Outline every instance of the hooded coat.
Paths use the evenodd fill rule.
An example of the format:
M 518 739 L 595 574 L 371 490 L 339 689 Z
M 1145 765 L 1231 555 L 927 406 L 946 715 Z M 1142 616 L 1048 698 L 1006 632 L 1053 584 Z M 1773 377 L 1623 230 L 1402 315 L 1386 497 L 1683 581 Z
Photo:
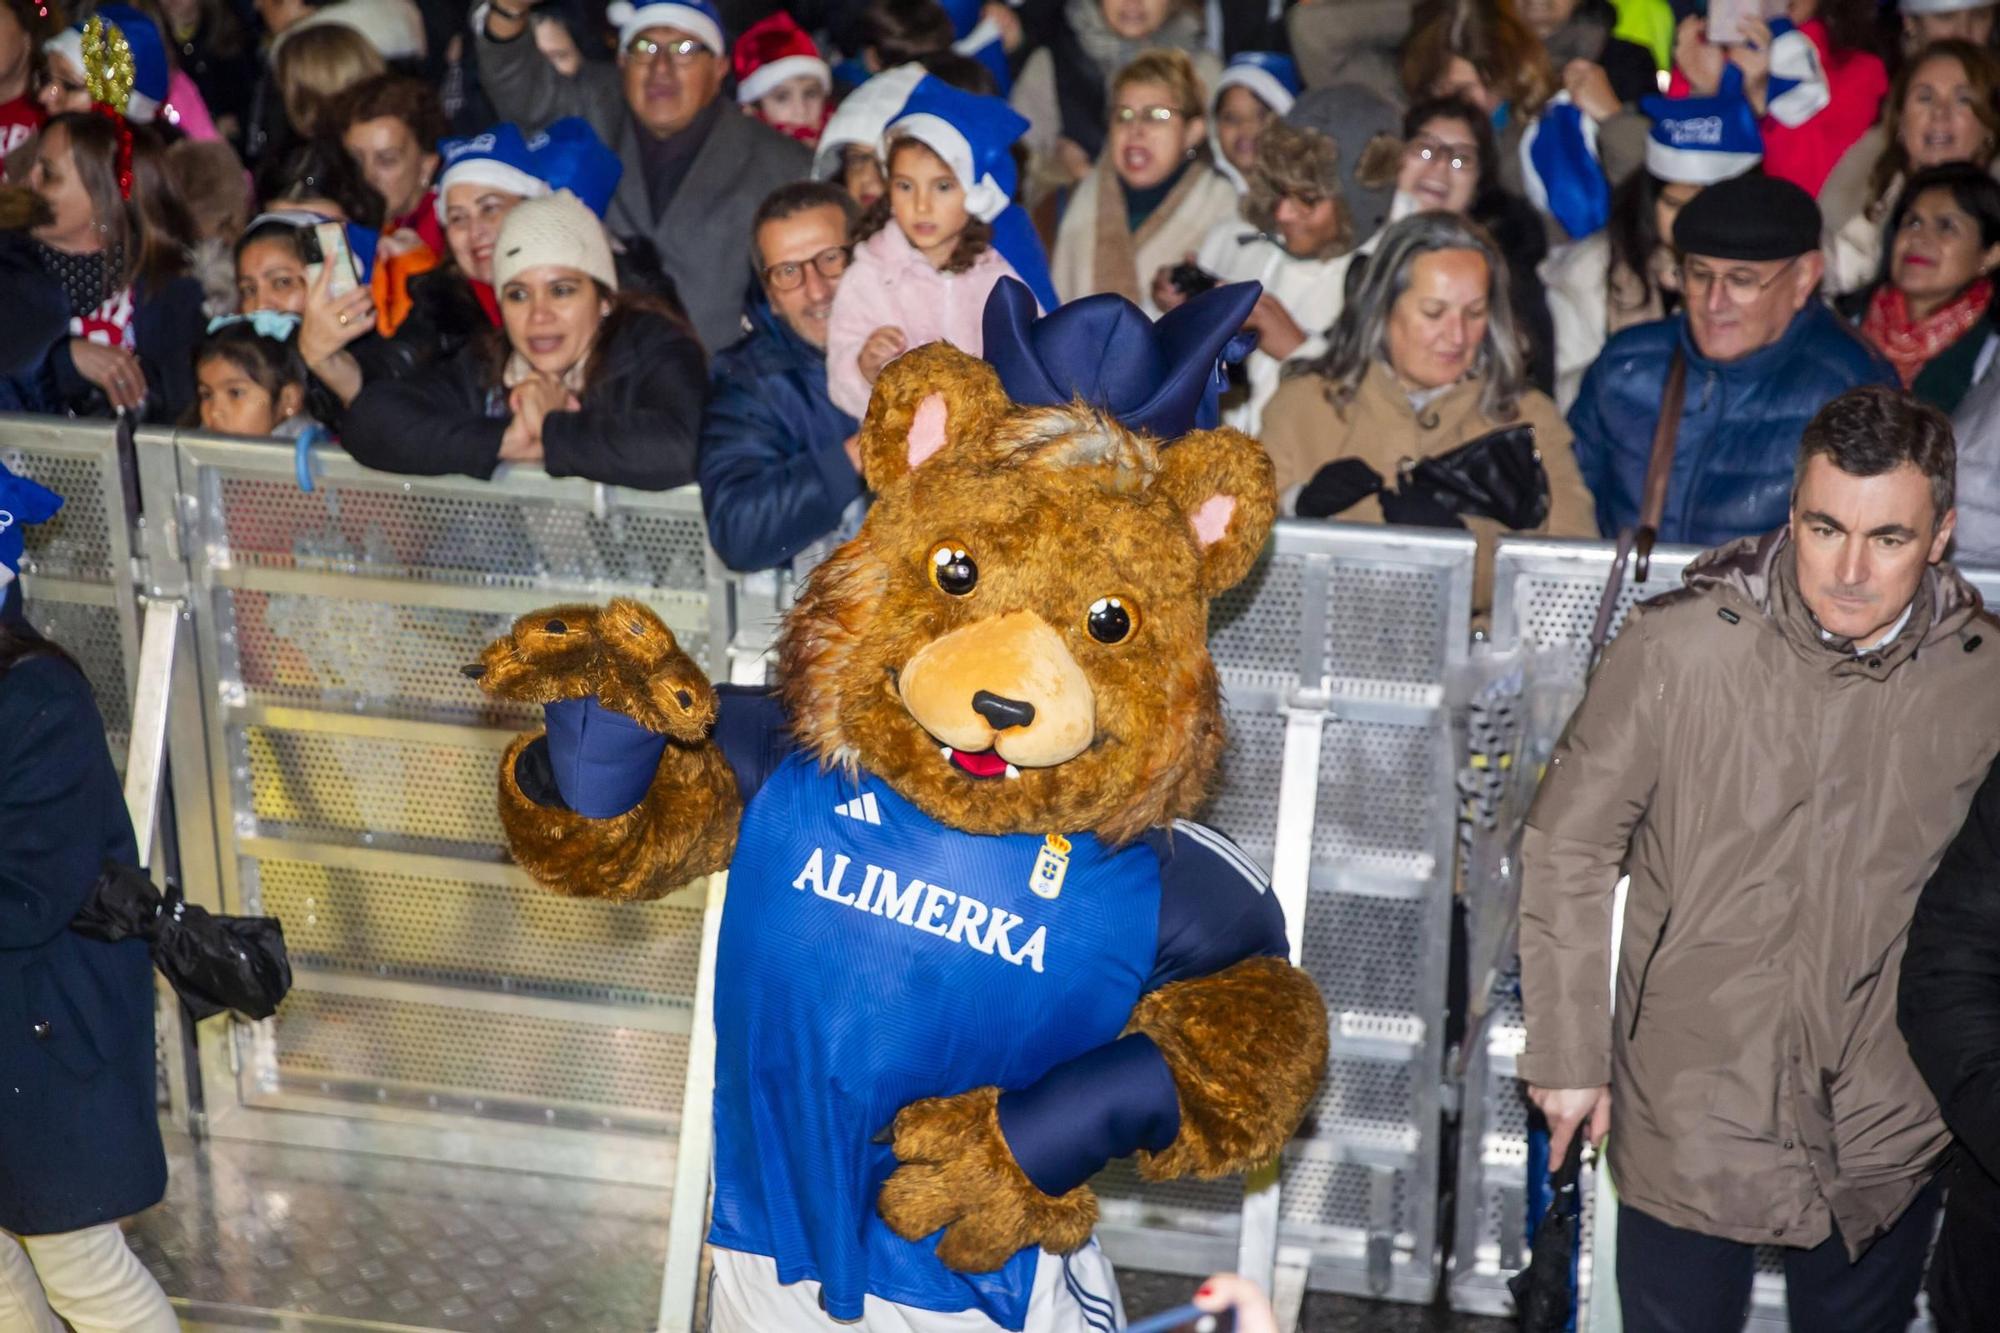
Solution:
M 1531 808 L 1523 851 L 1521 965 L 1527 1041 L 1518 1072 L 1542 1088 L 1613 1087 L 1610 1161 L 1622 1200 L 1667 1224 L 1738 1242 L 1815 1247 L 1837 1227 L 1851 1259 L 1894 1223 L 1936 1168 L 1948 1135 L 1896 1026 L 1897 985 L 1916 898 L 1956 832 L 2000 744 L 2000 623 L 1981 611 L 1979 594 L 1947 564 L 1926 570 L 1901 631 L 1875 650 L 1822 636 L 1800 594 L 1788 528 L 1729 544 L 1689 565 L 1684 588 L 1638 607 L 1595 671 Z M 1630 876 L 1614 1013 L 1610 1010 L 1612 890 L 1622 871 Z

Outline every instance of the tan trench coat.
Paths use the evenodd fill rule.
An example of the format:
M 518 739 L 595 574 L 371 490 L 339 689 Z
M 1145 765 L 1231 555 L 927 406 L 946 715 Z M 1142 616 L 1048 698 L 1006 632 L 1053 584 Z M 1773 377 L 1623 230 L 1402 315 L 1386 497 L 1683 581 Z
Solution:
M 1263 410 L 1261 438 L 1274 463 L 1283 512 L 1292 514 L 1297 492 L 1324 464 L 1346 457 L 1360 458 L 1393 486 L 1403 462 L 1432 457 L 1517 421 L 1532 424 L 1550 488 L 1550 511 L 1538 534 L 1569 537 L 1597 537 L 1594 503 L 1574 460 L 1571 431 L 1549 398 L 1532 388 L 1522 393 L 1513 416 L 1500 420 L 1480 412 L 1478 401 L 1483 382 L 1476 376 L 1460 382 L 1417 412 L 1385 363 L 1378 362 L 1370 368 L 1352 402 L 1341 412 L 1328 397 L 1328 380 L 1315 374 L 1285 379 Z M 1474 517 L 1466 521 L 1479 542 L 1474 598 L 1477 609 L 1489 605 L 1493 546 L 1505 530 L 1494 520 Z M 1383 523 L 1380 503 L 1370 496 L 1337 517 L 1342 522 Z
M 1787 531 L 1720 547 L 1688 568 L 1687 587 L 1641 607 L 1606 653 L 1557 750 L 1527 821 L 1520 949 L 1528 1047 L 1517 1065 L 1524 1080 L 1545 1087 L 1613 1086 L 1610 1163 L 1622 1199 L 1665 1223 L 1734 1241 L 1813 1247 L 1835 1222 L 1852 1258 L 1890 1227 L 1934 1169 L 1948 1134 L 1896 1027 L 1896 986 L 1915 898 L 1957 830 L 2000 744 L 2000 623 L 1980 612 L 1978 594 L 1947 565 L 1926 573 L 1907 625 L 1886 648 L 1856 655 L 1845 640 L 1823 641 L 1798 593 Z M 1611 903 L 1621 868 L 1630 875 L 1614 1015 L 1609 1011 Z

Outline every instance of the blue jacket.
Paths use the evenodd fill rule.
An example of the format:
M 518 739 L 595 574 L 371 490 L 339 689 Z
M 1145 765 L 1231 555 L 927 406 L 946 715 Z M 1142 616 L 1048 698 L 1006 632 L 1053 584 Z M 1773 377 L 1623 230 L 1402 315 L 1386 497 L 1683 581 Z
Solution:
M 859 424 L 829 401 L 824 353 L 804 341 L 762 300 L 751 309 L 752 332 L 713 358 L 713 392 L 701 428 L 698 470 L 710 541 L 726 565 L 741 572 L 779 567 L 809 543 L 836 529 L 846 507 L 862 493 L 862 483 L 842 448 Z
M 96 706 L 82 673 L 58 656 L 26 656 L 0 675 L 0 1228 L 20 1234 L 65 1232 L 115 1220 L 150 1207 L 165 1193 L 166 1168 L 156 1111 L 152 964 L 144 941 L 102 943 L 73 933 L 67 925 L 88 899 L 106 857 L 136 863 L 133 834 Z
M 1798 313 L 1777 343 L 1735 361 L 1716 362 L 1698 353 L 1687 330 L 1685 313 L 1616 333 L 1587 372 L 1569 415 L 1576 461 L 1595 499 L 1599 529 L 1607 538 L 1635 525 L 1671 354 L 1679 346 L 1688 364 L 1684 403 L 1658 540 L 1708 548 L 1785 524 L 1799 439 L 1806 424 L 1829 400 L 1860 384 L 1897 384 L 1894 373 L 1830 311 L 1815 300 Z

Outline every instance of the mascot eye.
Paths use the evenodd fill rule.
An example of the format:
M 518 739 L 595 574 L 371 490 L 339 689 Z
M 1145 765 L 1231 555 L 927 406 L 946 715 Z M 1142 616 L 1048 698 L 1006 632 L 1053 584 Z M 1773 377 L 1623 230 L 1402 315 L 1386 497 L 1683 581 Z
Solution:
M 978 579 L 978 568 L 966 550 L 953 543 L 941 543 L 931 552 L 930 563 L 931 579 L 938 588 L 952 596 L 966 596 L 974 590 Z
M 1089 608 L 1086 619 L 1087 629 L 1093 639 L 1108 645 L 1120 643 L 1130 637 L 1137 625 L 1136 608 L 1129 606 L 1117 597 L 1098 598 Z

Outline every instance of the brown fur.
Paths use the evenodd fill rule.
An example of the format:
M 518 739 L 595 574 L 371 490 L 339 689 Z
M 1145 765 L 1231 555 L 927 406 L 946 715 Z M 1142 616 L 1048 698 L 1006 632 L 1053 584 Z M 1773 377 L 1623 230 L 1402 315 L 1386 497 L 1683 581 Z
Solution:
M 1150 1036 L 1165 1057 L 1179 1093 L 1182 1120 L 1177 1138 L 1165 1152 L 1140 1155 L 1140 1171 L 1147 1179 L 1211 1178 L 1240 1171 L 1275 1157 L 1300 1124 L 1323 1077 L 1330 1047 L 1326 1006 L 1307 975 L 1281 958 L 1251 958 L 1215 975 L 1166 985 L 1141 1000 L 1127 1030 Z
M 600 820 L 537 803 L 519 788 L 515 763 L 540 732 L 518 737 L 501 760 L 499 814 L 515 860 L 545 887 L 565 896 L 634 900 L 658 898 L 692 879 L 725 868 L 733 852 L 742 806 L 732 772 L 706 733 L 716 717 L 717 700 L 702 670 L 679 649 L 671 632 L 648 607 L 618 598 L 603 609 L 573 605 L 547 608 L 519 618 L 508 634 L 488 645 L 475 669 L 482 689 L 494 697 L 541 704 L 588 696 L 670 738 L 658 770 L 641 804 L 621 816 Z
M 894 1150 L 903 1164 L 882 1188 L 877 1209 L 892 1231 L 912 1242 L 945 1228 L 936 1252 L 944 1265 L 961 1272 L 993 1272 L 1024 1247 L 1035 1244 L 1058 1254 L 1073 1251 L 1087 1242 L 1099 1215 L 1095 1194 L 1085 1185 L 1055 1199 L 1037 1189 L 1016 1163 L 1003 1138 L 997 1118 L 998 1089 L 989 1086 L 952 1097 L 921 1100 L 901 1110 L 893 1124 Z

